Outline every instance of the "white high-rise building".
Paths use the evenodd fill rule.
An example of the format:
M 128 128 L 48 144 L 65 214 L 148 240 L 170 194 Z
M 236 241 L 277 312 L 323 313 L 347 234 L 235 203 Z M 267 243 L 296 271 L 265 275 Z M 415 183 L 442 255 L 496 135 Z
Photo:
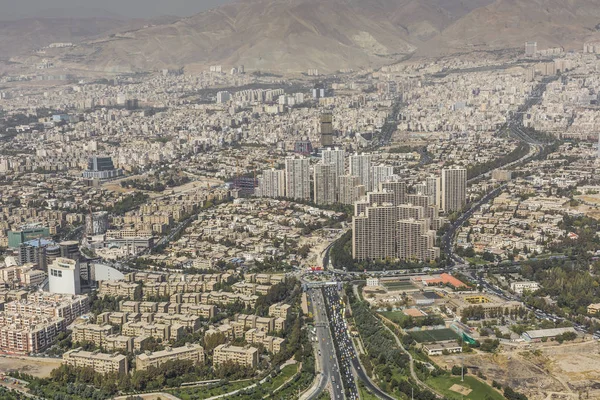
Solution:
M 263 170 L 262 176 L 259 180 L 259 196 L 264 197 L 269 197 L 274 198 L 281 197 L 285 197 L 285 170 L 280 170 L 271 169 L 269 170 Z
M 338 178 L 339 185 L 338 198 L 338 202 L 342 204 L 348 205 L 352 205 L 366 195 L 366 191 L 364 185 L 360 185 L 360 178 L 355 176 L 349 175 L 343 175 Z
M 454 168 L 450 169 L 442 169 L 441 186 L 442 193 L 441 196 L 441 207 L 446 213 L 450 213 L 462 210 L 466 203 L 467 171 L 465 168 Z
M 397 223 L 397 244 L 398 242 L 397 255 L 400 260 L 428 261 L 433 260 L 440 256 L 440 249 L 434 246 L 435 244 L 436 232 L 428 229 L 427 220 L 421 220 L 410 219 L 406 220 L 399 220 Z
M 385 182 L 379 182 L 379 191 L 386 191 L 394 193 L 394 200 L 393 204 L 397 206 L 406 203 L 406 193 L 407 191 L 405 182 L 395 181 L 387 181 Z
M 80 269 L 78 261 L 66 258 L 60 257 L 54 260 L 48 267 L 49 289 L 50 293 L 69 294 L 75 295 L 81 293 L 80 282 Z
M 217 104 L 221 104 L 229 102 L 231 99 L 231 93 L 230 93 L 226 91 L 221 91 L 217 93 L 216 100 Z
M 383 205 L 367 206 L 365 212 L 353 217 L 353 258 L 357 260 L 365 260 L 396 259 L 396 232 L 397 208 L 393 205 L 388 203 Z
M 337 176 L 345 175 L 345 150 L 337 148 L 334 149 L 330 148 L 326 148 L 322 150 L 322 160 L 323 164 L 329 164 L 334 166 L 334 170 Z
M 334 164 L 317 164 L 314 169 L 314 202 L 319 205 L 332 204 L 336 202 L 336 186 L 337 177 Z
M 286 158 L 285 165 L 286 197 L 294 199 L 310 200 L 311 196 L 310 177 L 310 160 L 307 158 Z
M 372 190 L 376 190 L 381 182 L 385 182 L 388 181 L 388 178 L 394 175 L 394 167 L 389 166 L 378 165 L 380 166 L 373 166 L 372 169 L 372 181 L 371 179 Z
M 357 176 L 360 178 L 361 184 L 365 186 L 366 190 L 369 191 L 374 190 L 371 181 L 371 164 L 372 156 L 369 154 L 364 154 L 360 155 L 356 154 L 350 156 L 349 159 L 350 175 Z
M 537 42 L 530 41 L 525 43 L 525 55 L 528 57 L 532 57 L 536 55 L 537 51 Z
M 433 176 L 426 178 L 425 184 L 426 182 L 426 190 L 425 194 L 430 196 L 430 204 L 434 204 L 439 207 L 441 206 L 441 178 Z

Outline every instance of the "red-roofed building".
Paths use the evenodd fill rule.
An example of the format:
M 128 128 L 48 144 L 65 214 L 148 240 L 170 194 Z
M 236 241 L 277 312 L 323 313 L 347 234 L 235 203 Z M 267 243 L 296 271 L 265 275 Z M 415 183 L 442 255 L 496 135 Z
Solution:
M 448 284 L 456 288 L 467 287 L 467 285 L 450 275 L 446 273 L 442 273 L 439 277 L 434 277 L 426 279 L 423 279 L 423 283 L 428 286 L 433 285 Z

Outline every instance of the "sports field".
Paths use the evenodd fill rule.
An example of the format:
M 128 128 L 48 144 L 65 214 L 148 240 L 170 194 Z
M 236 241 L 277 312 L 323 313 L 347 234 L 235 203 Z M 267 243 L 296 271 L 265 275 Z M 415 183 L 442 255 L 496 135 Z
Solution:
M 388 319 L 397 324 L 401 324 L 407 317 L 402 311 L 383 311 L 378 313 L 382 314 L 381 315 Z
M 417 288 L 409 281 L 399 281 L 401 282 L 395 281 L 397 282 L 383 282 L 382 285 L 389 291 L 400 291 L 413 290 Z
M 437 330 L 411 331 L 410 334 L 413 338 L 413 339 L 419 343 L 432 342 L 454 340 L 459 339 L 458 335 L 454 331 L 450 329 L 441 329 Z
M 504 399 L 504 396 L 485 383 L 482 382 L 471 376 L 465 376 L 463 383 L 460 376 L 451 376 L 444 375 L 433 378 L 426 379 L 426 383 L 440 392 L 450 400 L 481 400 L 485 399 L 494 400 L 500 400 Z

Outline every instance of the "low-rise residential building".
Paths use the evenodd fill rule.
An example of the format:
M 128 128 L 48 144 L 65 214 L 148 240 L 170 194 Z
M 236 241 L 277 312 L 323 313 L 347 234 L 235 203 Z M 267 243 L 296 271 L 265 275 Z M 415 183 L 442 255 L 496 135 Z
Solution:
M 129 370 L 126 356 L 117 353 L 111 354 L 102 353 L 97 351 L 92 352 L 84 351 L 80 349 L 77 349 L 66 352 L 63 356 L 63 363 L 76 367 L 90 367 L 96 372 L 102 374 L 112 373 L 123 374 L 127 374 Z
M 113 327 L 110 325 L 84 324 L 73 325 L 72 334 L 72 341 L 76 343 L 90 342 L 100 347 L 104 347 L 106 343 L 106 338 L 113 333 Z
M 269 316 L 277 318 L 282 318 L 286 320 L 289 315 L 291 310 L 291 306 L 288 304 L 274 304 L 269 307 Z
M 104 343 L 103 348 L 107 351 L 114 351 L 123 350 L 127 352 L 132 352 L 134 349 L 134 338 L 128 336 L 120 335 L 109 335 L 104 339 Z
M 151 367 L 156 367 L 168 361 L 177 360 L 189 360 L 198 363 L 204 363 L 205 355 L 203 347 L 198 344 L 187 344 L 184 346 L 173 348 L 169 347 L 162 351 L 152 352 L 146 352 L 137 356 L 136 357 L 136 368 L 139 370 L 146 370 Z
M 218 345 L 214 350 L 213 359 L 213 365 L 218 366 L 226 362 L 232 362 L 246 367 L 255 368 L 258 364 L 258 349 L 253 347 L 240 347 L 227 344 Z
M 511 290 L 516 293 L 518 294 L 522 294 L 526 291 L 530 292 L 534 292 L 539 289 L 539 284 L 538 282 L 528 281 L 521 281 L 517 282 L 512 282 L 510 285 Z
M 141 295 L 142 285 L 138 283 L 134 283 L 122 281 L 101 281 L 99 287 L 99 295 L 104 296 L 122 297 L 133 300 L 140 298 Z
M 600 311 L 600 303 L 593 303 L 595 304 L 590 304 L 587 308 L 587 313 L 593 315 L 598 314 Z

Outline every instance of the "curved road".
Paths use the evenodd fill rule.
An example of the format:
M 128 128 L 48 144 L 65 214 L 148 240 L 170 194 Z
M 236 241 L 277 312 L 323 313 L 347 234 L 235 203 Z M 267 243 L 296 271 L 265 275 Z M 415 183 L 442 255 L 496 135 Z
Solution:
M 422 389 L 428 390 L 435 394 L 439 398 L 444 398 L 444 396 L 437 392 L 422 381 L 420 379 L 417 375 L 414 369 L 414 359 L 412 355 L 403 345 L 401 341 L 395 333 L 395 332 L 390 329 L 384 322 L 383 325 L 393 336 L 396 342 L 404 353 L 408 355 L 410 362 L 409 364 L 410 368 L 410 372 L 412 377 Z M 381 315 L 377 315 L 382 319 L 392 323 L 391 321 Z

